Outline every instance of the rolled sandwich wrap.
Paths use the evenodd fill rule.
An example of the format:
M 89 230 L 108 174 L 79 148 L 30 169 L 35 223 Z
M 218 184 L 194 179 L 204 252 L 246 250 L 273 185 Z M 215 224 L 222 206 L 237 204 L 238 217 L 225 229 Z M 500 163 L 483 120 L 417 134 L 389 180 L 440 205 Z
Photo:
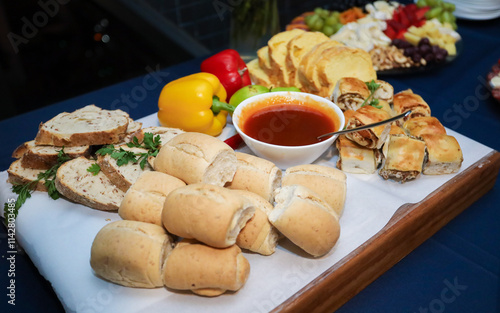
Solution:
M 247 199 L 255 208 L 255 214 L 246 224 L 237 237 L 236 243 L 240 248 L 245 249 L 264 255 L 269 255 L 274 254 L 280 235 L 276 228 L 268 221 L 268 216 L 274 207 L 269 202 L 260 196 L 252 192 L 244 190 L 233 190 L 233 192 Z
M 446 130 L 439 120 L 435 117 L 429 116 L 421 116 L 415 117 L 410 119 L 405 122 L 402 127 L 405 129 L 408 134 L 412 136 L 419 137 L 426 134 L 446 134 Z
M 392 85 L 385 81 L 381 80 L 377 80 L 375 81 L 379 86 L 375 91 L 373 94 L 373 98 L 376 99 L 390 103 L 393 101 L 394 93 L 394 89 Z
M 407 89 L 398 93 L 394 95 L 393 104 L 393 108 L 396 114 L 401 114 L 406 112 L 410 110 L 413 112 L 404 118 L 397 121 L 398 125 L 402 126 L 404 122 L 412 118 L 422 116 L 431 116 L 431 111 L 429 106 L 426 102 L 420 95 L 414 94 L 411 89 Z
M 342 135 L 337 138 L 336 143 L 337 150 L 339 151 L 339 156 L 336 164 L 337 168 L 345 172 L 356 174 L 371 174 L 375 173 L 380 163 L 380 157 L 381 153 L 379 149 L 371 149 L 361 146 L 353 141 L 348 139 L 345 135 Z
M 136 221 L 119 220 L 108 224 L 101 229 L 97 234 L 92 244 L 91 251 L 90 264 L 96 275 L 114 283 L 128 287 L 155 288 L 163 286 L 162 271 L 162 266 L 165 258 L 172 248 L 171 239 L 163 227 L 153 224 Z
M 259 195 L 270 202 L 274 202 L 274 192 L 280 185 L 282 174 L 281 170 L 272 162 L 256 156 L 240 152 L 236 152 L 236 156 L 238 161 L 238 166 L 235 174 L 231 182 L 226 185 L 227 188 L 234 189 L 245 190 L 250 191 Z
M 390 135 L 387 143 L 384 147 L 383 151 L 385 158 L 384 163 L 378 173 L 385 179 L 391 179 L 403 183 L 410 180 L 416 179 L 421 173 L 425 158 L 425 142 L 417 138 L 404 135 Z
M 270 222 L 286 237 L 296 245 L 312 256 L 317 257 L 327 254 L 335 245 L 340 235 L 340 225 L 336 216 L 332 214 L 327 204 L 315 193 L 304 186 L 296 185 L 280 187 L 276 195 L 276 204 L 269 217 Z
M 342 215 L 345 203 L 347 189 L 345 173 L 338 169 L 331 167 L 314 164 L 305 164 L 291 167 L 286 170 L 282 180 L 282 186 L 300 185 L 314 191 L 321 199 L 325 201 L 333 214 L 338 218 Z
M 255 207 L 243 197 L 238 195 L 231 190 L 226 188 L 208 184 L 199 183 L 189 185 L 175 189 L 167 196 L 162 213 L 162 223 L 169 233 L 188 239 L 195 239 L 213 247 L 222 248 L 235 244 L 238 234 L 255 212 Z
M 455 137 L 444 134 L 425 134 L 421 136 L 426 145 L 426 161 L 422 172 L 427 175 L 435 175 L 448 174 L 458 172 L 463 161 L 463 154 L 459 144 Z
M 360 145 L 372 149 L 380 149 L 384 143 L 390 131 L 390 124 L 388 123 L 376 127 L 346 134 L 347 138 L 354 141 Z M 384 110 L 376 108 L 367 104 L 353 113 L 353 114 L 346 123 L 346 129 L 350 129 L 374 123 L 382 121 L 390 118 L 389 113 Z
M 370 96 L 370 92 L 365 82 L 355 77 L 343 77 L 337 81 L 333 94 L 332 98 L 334 103 L 335 103 L 343 110 L 355 110 L 359 109 L 365 100 Z
M 133 220 L 156 224 L 162 227 L 162 212 L 165 200 L 168 194 L 175 189 L 186 185 L 182 180 L 164 173 L 156 171 L 147 171 L 142 173 L 134 184 L 129 188 L 124 197 L 118 210 L 118 214 L 125 220 Z
M 158 171 L 166 173 L 182 180 L 188 184 L 197 183 L 207 183 L 219 186 L 223 186 L 228 182 L 232 180 L 237 168 L 237 160 L 234 150 L 224 142 L 212 136 L 200 133 L 188 132 L 176 136 L 163 145 L 154 162 L 154 169 Z
M 190 290 L 198 295 L 207 296 L 217 296 L 222 294 L 228 290 L 233 291 L 237 291 L 244 285 L 248 278 L 250 270 L 250 265 L 247 259 L 243 255 L 240 248 L 235 245 L 223 249 L 215 248 L 190 240 L 183 240 L 177 244 L 168 256 L 163 267 L 163 282 L 166 287 L 178 290 Z

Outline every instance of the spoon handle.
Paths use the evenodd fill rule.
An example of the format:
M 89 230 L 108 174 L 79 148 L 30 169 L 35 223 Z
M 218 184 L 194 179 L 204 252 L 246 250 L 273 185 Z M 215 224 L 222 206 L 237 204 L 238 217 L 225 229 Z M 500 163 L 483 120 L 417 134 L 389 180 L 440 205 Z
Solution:
M 344 134 L 372 128 L 381 125 L 392 122 L 405 117 L 412 113 L 410 109 L 409 111 L 408 111 L 404 113 L 385 120 L 378 122 L 362 126 L 356 128 L 340 130 L 340 131 L 333 132 L 321 135 L 316 138 L 319 140 L 328 136 Z

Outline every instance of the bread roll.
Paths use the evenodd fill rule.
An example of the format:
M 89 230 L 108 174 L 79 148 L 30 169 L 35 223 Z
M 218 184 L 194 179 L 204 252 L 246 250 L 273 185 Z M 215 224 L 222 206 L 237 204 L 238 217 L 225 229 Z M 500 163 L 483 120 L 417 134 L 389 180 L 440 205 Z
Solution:
M 272 162 L 256 156 L 240 152 L 236 152 L 236 156 L 238 161 L 238 166 L 232 181 L 225 187 L 232 189 L 237 189 L 250 191 L 259 195 L 270 202 L 274 202 L 274 192 L 280 185 L 282 174 L 281 170 Z
M 171 244 L 171 240 L 164 228 L 157 225 L 136 221 L 119 220 L 108 224 L 101 229 L 96 236 L 92 244 L 91 251 L 90 264 L 96 275 L 117 284 L 129 287 L 154 288 L 163 286 L 162 273 L 162 266 L 166 256 L 172 248 Z
M 230 247 L 222 249 L 215 248 L 199 243 L 192 241 L 181 241 L 176 245 L 167 258 L 163 267 L 163 282 L 166 287 L 178 290 L 190 290 L 197 294 L 205 296 L 218 296 L 228 290 L 233 291 L 239 290 L 245 283 L 249 275 L 250 267 L 248 260 L 244 257 L 239 247 L 234 245 Z
M 327 203 L 333 214 L 340 218 L 345 204 L 347 186 L 346 185 L 346 175 L 340 170 L 331 167 L 313 164 L 307 164 L 305 165 L 300 165 L 288 168 L 285 173 L 282 180 L 282 186 L 301 185 L 313 191 Z
M 281 187 L 276 194 L 276 204 L 269 217 L 270 222 L 288 239 L 306 252 L 316 257 L 324 255 L 330 251 L 336 243 L 340 235 L 340 226 L 337 217 L 331 213 L 328 205 L 316 193 L 303 186 L 295 185 Z
M 153 171 L 148 171 L 142 173 L 137 180 L 126 193 L 124 198 L 119 207 L 118 213 L 122 219 L 140 221 L 155 224 L 163 226 L 161 216 L 165 200 L 168 194 L 175 189 L 186 185 L 183 181 L 170 175 L 161 172 Z
M 234 150 L 224 142 L 218 139 L 206 134 L 191 132 L 179 134 L 163 145 L 154 162 L 154 169 L 174 176 L 182 180 L 188 184 L 197 183 L 206 183 L 221 186 L 232 180 L 236 171 L 237 161 Z
M 223 248 L 235 244 L 238 234 L 255 212 L 255 208 L 244 198 L 223 187 L 200 183 L 198 184 L 193 184 L 178 188 L 170 193 L 165 200 L 162 216 L 162 222 L 166 229 L 171 233 L 181 237 L 190 239 L 192 238 L 214 247 Z
M 247 222 L 245 226 L 240 232 L 237 238 L 236 243 L 239 247 L 245 249 L 264 255 L 269 255 L 274 254 L 280 235 L 276 228 L 268 221 L 268 216 L 274 207 L 269 202 L 260 196 L 252 192 L 244 190 L 233 190 L 233 192 L 246 198 L 255 208 L 255 215 Z

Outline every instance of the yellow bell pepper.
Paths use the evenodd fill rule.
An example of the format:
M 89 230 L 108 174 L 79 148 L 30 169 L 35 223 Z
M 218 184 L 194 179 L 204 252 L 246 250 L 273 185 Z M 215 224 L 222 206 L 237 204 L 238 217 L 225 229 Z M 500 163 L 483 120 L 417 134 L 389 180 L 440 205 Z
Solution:
M 178 128 L 190 132 L 199 132 L 215 136 L 219 135 L 226 124 L 228 112 L 234 111 L 234 107 L 224 102 L 227 96 L 226 91 L 216 76 L 209 73 L 201 72 L 180 78 L 171 82 L 164 86 L 160 94 L 158 104 L 159 107 L 158 116 L 161 126 Z

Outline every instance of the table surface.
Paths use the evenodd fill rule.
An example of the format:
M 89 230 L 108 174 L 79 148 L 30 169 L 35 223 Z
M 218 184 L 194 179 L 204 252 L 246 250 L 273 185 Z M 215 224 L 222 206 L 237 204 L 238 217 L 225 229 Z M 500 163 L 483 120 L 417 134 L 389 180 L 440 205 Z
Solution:
M 500 245 L 498 240 L 500 236 L 500 183 L 498 178 L 494 188 L 406 257 L 340 308 L 337 312 L 500 312 Z M 488 21 L 476 21 L 458 20 L 459 31 L 463 38 L 463 50 L 453 62 L 435 70 L 409 75 L 379 76 L 393 85 L 396 91 L 410 88 L 423 97 L 432 108 L 432 115 L 437 117 L 445 126 L 500 152 L 500 103 L 495 100 L 488 91 L 485 78 L 491 67 L 500 57 L 500 18 Z M 4 148 L 0 150 L 0 170 L 6 170 L 12 161 L 11 153 L 20 143 L 33 139 L 36 134 L 39 123 L 49 119 L 59 112 L 74 110 L 88 104 L 94 104 L 103 108 L 125 110 L 135 119 L 156 112 L 158 96 L 162 86 L 171 80 L 199 71 L 200 58 L 194 60 L 167 68 L 161 68 L 153 64 L 144 70 L 144 75 L 124 82 L 9 119 L 0 121 L 0 129 L 4 130 L 2 141 Z M 16 306 L 7 305 L 8 297 L 4 294 L 0 303 L 1 312 L 65 312 L 48 282 L 39 273 L 27 255 L 17 254 L 15 266 Z M 7 239 L 6 230 L 2 228 L 0 237 L 2 270 L 0 274 L 3 291 L 8 287 Z M 94 312 L 101 312 L 97 304 Z

